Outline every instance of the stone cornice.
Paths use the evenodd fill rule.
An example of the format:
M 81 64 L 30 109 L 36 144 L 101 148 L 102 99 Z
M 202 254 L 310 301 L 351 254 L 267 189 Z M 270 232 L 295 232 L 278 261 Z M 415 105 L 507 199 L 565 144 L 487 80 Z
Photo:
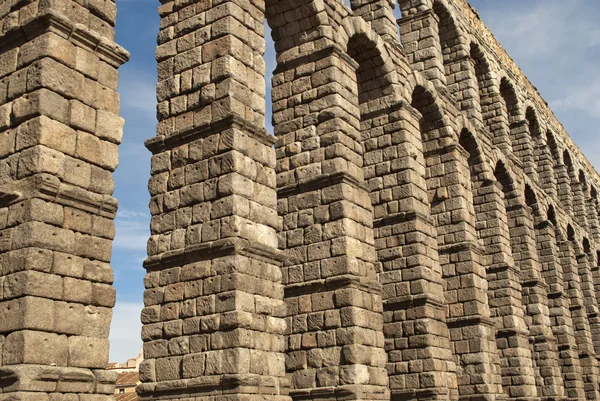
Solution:
M 279 265 L 285 260 L 285 255 L 280 250 L 241 238 L 228 238 L 211 242 L 199 244 L 149 257 L 144 261 L 143 266 L 149 271 L 155 271 L 171 267 L 194 263 L 200 261 L 226 256 L 239 255 L 262 260 L 268 263 Z
M 94 193 L 84 189 L 62 182 L 56 177 L 46 174 L 39 174 L 5 185 L 0 193 L 0 206 L 5 207 L 29 199 L 38 198 L 64 206 L 72 207 L 80 210 L 99 215 L 103 217 L 114 219 L 116 215 L 118 207 L 118 201 L 111 196 Z
M 46 10 L 31 21 L 24 25 L 11 30 L 0 36 L 0 51 L 18 46 L 26 41 L 29 41 L 45 33 L 52 32 L 70 41 L 77 46 L 84 48 L 92 52 L 102 60 L 116 68 L 125 63 L 129 60 L 130 54 L 123 48 L 111 40 L 91 30 L 84 25 L 79 23 L 74 23 L 65 16 L 54 10 Z
M 326 188 L 326 187 L 343 183 L 362 190 L 369 191 L 365 183 L 358 180 L 358 179 L 344 171 L 328 174 L 324 174 L 301 181 L 296 184 L 289 185 L 278 189 L 278 197 L 283 198 L 310 191 Z
M 145 141 L 145 145 L 148 150 L 154 154 L 160 153 L 186 143 L 212 135 L 230 129 L 236 129 L 250 133 L 252 138 L 265 145 L 271 147 L 275 144 L 276 138 L 271 135 L 267 134 L 266 129 L 259 126 L 249 121 L 237 114 L 233 113 L 221 119 L 212 121 L 211 123 L 196 127 L 168 137 L 162 136 L 155 136 Z
M 286 285 L 285 290 L 285 298 L 294 297 L 322 292 L 323 291 L 334 291 L 338 289 L 344 289 L 351 288 L 361 290 L 370 293 L 380 294 L 382 290 L 382 285 L 377 281 L 363 277 L 346 274 L 325 279 L 295 284 Z

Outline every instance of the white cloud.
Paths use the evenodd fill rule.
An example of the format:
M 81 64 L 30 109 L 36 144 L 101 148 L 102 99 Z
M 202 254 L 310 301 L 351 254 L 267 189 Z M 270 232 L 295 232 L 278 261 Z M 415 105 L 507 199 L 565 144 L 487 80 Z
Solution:
M 125 114 L 128 109 L 150 114 L 155 117 L 156 111 L 156 77 L 146 71 L 140 70 L 133 65 L 125 65 L 121 71 L 119 91 L 121 98 L 121 105 Z
M 575 62 L 573 55 L 592 47 L 600 45 L 600 26 L 596 23 L 593 13 L 588 13 L 590 4 L 585 4 L 580 0 L 571 0 L 567 7 L 563 0 L 544 0 L 520 3 L 516 6 L 503 6 L 499 8 L 499 4 L 490 5 L 482 1 L 478 2 L 482 7 L 484 21 L 494 34 L 519 62 L 528 61 L 540 61 L 540 58 L 550 58 L 555 62 Z M 493 8 L 493 12 L 486 14 L 485 4 Z
M 124 362 L 128 359 L 138 355 L 142 345 L 141 336 L 141 327 L 140 316 L 143 305 L 142 303 L 118 302 L 113 310 L 113 319 L 111 324 L 110 341 L 110 356 L 109 358 L 111 362 Z
M 113 244 L 114 248 L 138 251 L 145 251 L 147 241 L 150 235 L 149 222 L 151 216 L 147 213 L 138 211 L 123 209 L 119 209 L 115 221 L 116 236 Z
M 583 87 L 570 88 L 567 92 L 565 97 L 554 101 L 551 103 L 551 107 L 556 111 L 568 111 L 579 110 L 585 112 L 590 116 L 600 118 L 600 79 L 597 80 Z

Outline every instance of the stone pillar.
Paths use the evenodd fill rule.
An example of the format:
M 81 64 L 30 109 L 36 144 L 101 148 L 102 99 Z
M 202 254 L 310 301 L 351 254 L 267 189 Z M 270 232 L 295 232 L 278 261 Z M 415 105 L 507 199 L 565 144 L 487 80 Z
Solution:
M 457 72 L 448 75 L 448 82 L 449 88 L 455 96 L 459 109 L 465 113 L 470 119 L 476 121 L 478 126 L 483 127 L 483 117 L 482 117 L 478 82 L 477 80 L 474 62 L 470 56 L 466 45 L 458 51 L 454 63 L 455 67 L 450 70 Z
M 501 362 L 502 382 L 504 391 L 509 398 L 533 397 L 537 395 L 533 365 L 528 339 L 529 333 L 525 324 L 519 272 L 515 267 L 510 245 L 510 237 L 506 217 L 506 212 L 501 185 L 497 182 L 489 182 L 475 190 L 474 198 L 475 210 L 480 227 L 480 235 L 488 260 L 487 268 L 488 294 L 491 312 L 498 328 L 497 341 Z
M 394 15 L 394 8 L 396 0 L 350 0 L 351 7 L 355 14 L 361 17 L 371 24 L 372 29 L 385 40 L 398 45 L 398 27 Z
M 496 327 L 490 316 L 490 309 L 487 294 L 488 286 L 484 264 L 484 260 L 475 227 L 475 217 L 469 179 L 471 175 L 467 161 L 469 154 L 461 147 L 453 144 L 435 149 L 437 141 L 431 137 L 426 158 L 428 169 L 428 186 L 431 199 L 433 195 L 432 215 L 437 227 L 440 261 L 443 273 L 444 292 L 449 311 L 447 321 L 453 354 L 457 363 L 462 369 L 457 369 L 458 387 L 460 399 L 468 399 L 482 397 L 492 400 L 503 396 L 501 384 L 500 365 L 496 343 Z
M 400 28 L 401 41 L 408 58 L 408 61 L 413 69 L 420 72 L 437 87 L 445 87 L 446 81 L 444 66 L 440 44 L 439 29 L 439 17 L 434 13 L 429 0 L 418 0 L 422 4 L 417 5 L 415 1 L 409 0 L 399 0 L 402 16 L 398 21 Z
M 542 269 L 542 276 L 548 288 L 548 302 L 550 317 L 550 326 L 557 340 L 560 360 L 560 366 L 566 397 L 570 400 L 585 400 L 584 386 L 582 378 L 582 371 L 577 350 L 577 343 L 575 339 L 574 326 L 569 307 L 569 300 L 566 293 L 566 285 L 563 279 L 563 269 L 560 262 L 556 245 L 555 228 L 552 222 L 546 220 L 536 226 L 535 236 Z
M 594 189 L 592 188 L 590 196 L 586 201 L 587 211 L 587 220 L 589 224 L 589 229 L 591 233 L 593 240 L 596 244 L 600 244 L 600 224 L 598 212 L 598 203 L 597 195 Z
M 512 145 L 512 151 L 517 158 L 522 164 L 524 173 L 530 178 L 532 182 L 538 182 L 537 166 L 534 160 L 534 146 L 532 137 L 533 133 L 531 132 L 528 120 L 521 120 L 510 123 L 510 133 Z
M 115 297 L 110 259 L 117 202 L 112 196 L 114 187 L 112 174 L 118 163 L 118 145 L 121 141 L 123 121 L 119 116 L 118 67 L 128 60 L 128 53 L 113 42 L 116 8 L 114 0 L 103 2 L 101 8 L 77 1 L 56 0 L 41 2 L 4 2 L 0 8 L 1 33 L 0 42 L 0 272 L 0 400 L 113 400 L 115 374 L 103 371 L 108 362 L 109 342 L 108 337 Z
M 551 152 L 547 144 L 540 133 L 540 135 L 534 137 L 534 163 L 537 167 L 537 171 L 538 181 L 541 187 L 547 195 L 553 199 L 557 199 L 557 186 L 555 173 L 553 167 L 554 163 Z
M 582 368 L 585 395 L 586 399 L 599 399 L 598 384 L 598 363 L 594 349 L 590 326 L 584 304 L 579 275 L 577 270 L 575 257 L 571 242 L 558 233 L 557 237 L 559 250 L 560 262 L 563 268 L 564 278 L 570 303 L 571 313 L 579 355 L 580 364 Z
M 138 393 L 142 400 L 195 398 L 226 400 L 251 399 L 259 394 L 262 400 L 287 401 L 284 352 L 285 312 L 280 266 L 283 256 L 277 249 L 277 231 L 280 225 L 276 210 L 275 154 L 272 148 L 274 142 L 264 129 L 264 1 L 201 2 L 169 0 L 160 5 L 161 27 L 157 52 L 159 76 L 157 90 L 159 123 L 156 136 L 145 143 L 153 155 L 149 185 L 152 218 L 146 269 L 142 335 L 145 360 L 141 366 Z
M 513 257 L 520 272 L 523 299 L 526 315 L 525 321 L 528 327 L 532 349 L 532 354 L 536 369 L 536 383 L 538 387 L 538 396 L 543 397 L 549 397 L 555 400 L 565 398 L 563 381 L 559 367 L 559 358 L 557 341 L 553 334 L 551 327 L 550 313 L 548 305 L 548 289 L 546 284 L 542 279 L 541 265 L 538 256 L 536 241 L 534 237 L 533 217 L 529 208 L 522 203 L 523 199 L 513 192 L 509 195 L 507 211 L 510 232 Z
M 569 215 L 573 216 L 573 194 L 571 188 L 570 180 L 566 165 L 562 164 L 555 164 L 554 169 L 557 179 L 557 188 L 558 196 L 563 210 Z
M 382 128 L 372 124 L 372 128 L 365 137 L 365 176 L 369 186 L 374 207 L 374 228 L 380 268 L 379 280 L 383 285 L 385 333 L 392 400 L 398 400 L 413 397 L 420 399 L 454 399 L 458 396 L 454 364 L 452 360 L 448 329 L 445 320 L 445 304 L 440 266 L 437 251 L 437 234 L 430 215 L 430 209 L 427 199 L 424 164 L 419 121 L 422 116 L 418 111 L 406 103 L 401 103 L 396 110 L 385 117 L 385 123 Z M 390 144 L 384 149 L 377 144 Z
M 286 260 L 282 268 L 288 317 L 286 368 L 291 380 L 291 398 L 299 400 L 344 397 L 363 400 L 389 400 L 389 387 L 384 346 L 381 287 L 377 280 L 373 228 L 373 210 L 368 190 L 364 182 L 357 75 L 359 64 L 337 47 L 316 42 L 320 52 L 311 54 L 310 63 L 304 57 L 299 60 L 290 59 L 276 70 L 273 80 L 273 92 L 277 161 L 278 209 L 283 221 L 283 228 L 279 235 L 280 246 L 286 250 Z M 300 109 L 308 112 L 292 122 L 283 117 L 300 113 Z M 348 86 L 340 87 L 336 82 L 347 82 Z
M 580 286 L 582 293 L 582 297 L 591 331 L 591 335 L 596 355 L 600 355 L 600 322 L 599 311 L 594 284 L 594 279 L 591 265 L 588 261 L 588 255 L 581 251 L 578 246 L 573 246 L 576 251 L 577 269 L 580 280 Z
M 586 213 L 586 198 L 584 188 L 584 183 L 580 181 L 576 181 L 572 177 L 572 186 L 571 190 L 573 194 L 573 213 L 575 218 L 579 225 L 584 231 L 588 231 L 588 225 Z

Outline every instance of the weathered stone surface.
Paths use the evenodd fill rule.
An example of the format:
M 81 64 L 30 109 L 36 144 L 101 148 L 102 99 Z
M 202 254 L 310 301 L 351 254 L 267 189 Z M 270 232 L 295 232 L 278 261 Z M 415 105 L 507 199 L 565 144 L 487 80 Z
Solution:
M 258 375 L 263 379 L 286 375 L 292 399 L 338 398 L 447 400 L 452 399 L 598 399 L 598 389 L 598 292 L 597 248 L 600 235 L 597 194 L 598 178 L 536 92 L 464 0 L 400 0 L 400 49 L 390 0 L 352 0 L 350 9 L 337 2 L 231 2 L 227 5 L 189 1 L 164 1 L 159 9 L 162 23 L 158 37 L 157 136 L 146 143 L 153 155 L 149 185 L 152 220 L 148 251 L 143 335 L 147 360 L 140 389 L 142 398 L 153 399 L 167 391 L 181 398 L 208 395 L 207 390 L 194 390 L 196 383 L 218 383 L 228 374 Z M 274 152 L 264 134 L 264 18 L 272 29 L 278 63 L 272 82 Z M 250 385 L 233 390 L 238 395 L 257 391 Z M 285 251 L 280 263 L 273 257 L 275 247 Z
M 236 1 L 162 0 L 159 8 L 157 136 L 146 143 L 153 155 L 149 185 L 151 220 L 142 321 L 145 358 L 140 370 L 142 399 L 253 399 L 468 400 L 600 400 L 599 352 L 600 234 L 598 191 L 600 180 L 533 87 L 464 0 L 400 0 L 400 48 L 390 0 L 325 1 Z M 123 127 L 119 111 L 117 68 L 128 55 L 113 43 L 116 3 L 112 0 L 5 1 L 0 7 L 0 42 L 7 42 L 0 59 L 0 400 L 109 401 L 115 377 L 101 370 L 107 362 L 109 326 L 115 299 L 110 261 L 116 203 L 111 197 Z M 273 138 L 265 132 L 265 18 L 271 28 L 278 62 L 272 81 Z
M 117 67 L 127 61 L 128 53 L 113 43 L 116 6 L 114 1 L 45 0 L 20 2 L 0 2 L 0 104 L 0 265 L 0 400 L 83 401 L 109 401 L 113 399 L 115 374 L 104 370 L 108 361 L 108 337 L 115 297 L 112 270 L 109 265 L 117 201 L 110 197 L 114 187 L 112 174 L 118 163 L 117 145 L 121 142 L 123 121 L 119 116 Z

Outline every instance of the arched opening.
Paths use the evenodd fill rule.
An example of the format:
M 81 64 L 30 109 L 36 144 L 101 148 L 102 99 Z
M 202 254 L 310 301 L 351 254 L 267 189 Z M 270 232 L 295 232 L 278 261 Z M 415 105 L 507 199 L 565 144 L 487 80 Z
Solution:
M 458 89 L 458 81 L 460 77 L 456 70 L 459 66 L 457 65 L 460 52 L 464 49 L 465 45 L 461 39 L 459 30 L 452 15 L 440 1 L 433 2 L 433 10 L 438 20 L 438 37 L 440 45 L 446 83 L 450 92 L 454 94 Z
M 590 196 L 588 202 L 588 221 L 590 225 L 590 229 L 595 243 L 600 245 L 600 222 L 598 214 L 599 212 L 598 193 L 594 185 L 590 185 Z
M 503 146 L 508 151 L 514 151 L 518 156 L 524 141 L 519 136 L 515 129 L 515 125 L 519 122 L 519 107 L 517 95 L 511 82 L 506 77 L 502 77 L 500 84 L 500 95 L 496 113 L 497 114 L 498 126 L 494 135 L 494 144 L 498 146 Z
M 478 85 L 476 108 L 478 109 L 481 115 L 481 120 L 491 133 L 493 128 L 495 114 L 494 109 L 494 94 L 493 81 L 490 75 L 490 67 L 480 47 L 476 43 L 471 43 L 470 48 L 470 55 L 474 68 L 474 73 L 476 81 Z
M 518 159 L 522 162 L 525 173 L 536 183 L 539 179 L 539 175 L 543 165 L 542 156 L 539 152 L 544 150 L 544 145 L 540 133 L 539 122 L 535 110 L 530 106 L 526 108 L 524 124 L 517 122 L 511 125 L 513 141 L 513 149 Z M 552 169 L 550 165 L 550 175 L 552 177 Z M 517 144 L 515 147 L 515 140 Z
M 555 210 L 553 205 L 550 205 L 548 209 L 547 216 L 548 221 L 549 221 L 555 226 L 557 225 L 556 216 Z
M 588 230 L 588 212 L 591 207 L 589 187 L 586 178 L 585 173 L 580 169 L 578 173 L 578 181 L 576 184 L 576 188 L 577 194 L 580 198 L 580 202 L 574 205 L 574 209 L 575 216 L 580 226 L 586 231 Z
M 574 242 L 575 240 L 575 232 L 572 226 L 569 224 L 567 227 L 567 239 Z
M 589 254 L 591 253 L 591 249 L 590 240 L 589 242 L 588 238 L 584 238 L 582 242 L 583 249 L 584 253 Z
M 562 158 L 564 167 L 562 172 L 560 172 L 561 176 L 559 179 L 559 195 L 563 208 L 569 215 L 573 216 L 574 196 L 573 189 L 574 191 L 574 183 L 576 179 L 572 161 L 569 152 L 565 150 L 563 153 Z

